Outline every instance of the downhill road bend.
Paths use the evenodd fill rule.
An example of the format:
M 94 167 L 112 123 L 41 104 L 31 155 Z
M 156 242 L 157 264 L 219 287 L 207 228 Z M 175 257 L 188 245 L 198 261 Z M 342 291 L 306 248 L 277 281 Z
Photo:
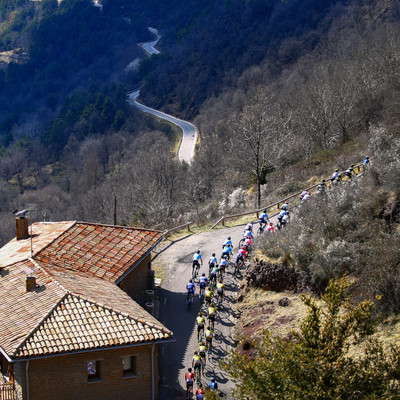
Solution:
M 205 311 L 205 304 L 201 306 L 198 295 L 198 288 L 196 284 L 196 292 L 194 301 L 189 311 L 186 304 L 186 285 L 191 277 L 193 254 L 200 248 L 203 259 L 203 265 L 200 269 L 200 274 L 204 272 L 208 277 L 208 260 L 214 251 L 219 261 L 222 250 L 222 243 L 231 235 L 234 246 L 233 258 L 237 257 L 238 243 L 242 236 L 245 226 L 235 227 L 216 230 L 190 235 L 183 239 L 175 242 L 163 251 L 155 258 L 154 263 L 163 269 L 165 277 L 159 289 L 159 318 L 162 323 L 174 332 L 175 343 L 161 344 L 159 352 L 159 400 L 180 400 L 185 398 L 185 388 L 184 375 L 191 364 L 194 350 L 198 350 L 197 333 L 195 321 L 199 311 Z M 215 324 L 215 337 L 213 341 L 214 348 L 207 361 L 205 375 L 202 379 L 203 386 L 208 384 L 211 378 L 215 377 L 221 391 L 230 399 L 229 393 L 234 384 L 229 379 L 226 373 L 218 369 L 218 362 L 234 344 L 232 328 L 235 326 L 236 318 L 234 311 L 235 294 L 242 278 L 233 277 L 233 268 L 228 268 L 224 281 L 226 287 L 223 304 L 220 308 Z
M 137 99 L 140 93 L 140 89 L 128 93 L 128 103 L 143 112 L 148 113 L 165 120 L 168 121 L 177 126 L 181 129 L 183 134 L 178 153 L 178 160 L 181 162 L 186 161 L 189 165 L 193 159 L 198 135 L 198 130 L 195 125 L 187 121 L 182 120 L 165 113 L 146 106 L 138 102 Z M 142 48 L 150 55 L 161 53 L 154 47 L 158 42 L 160 37 L 156 28 L 148 28 L 151 32 L 157 36 L 157 40 L 142 44 Z

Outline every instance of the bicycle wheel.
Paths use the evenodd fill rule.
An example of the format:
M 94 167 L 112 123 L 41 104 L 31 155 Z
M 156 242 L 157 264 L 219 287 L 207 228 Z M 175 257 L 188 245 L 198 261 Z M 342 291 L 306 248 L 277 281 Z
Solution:
M 257 231 L 257 236 L 261 236 L 264 232 L 263 228 L 260 226 Z
M 245 240 L 243 237 L 239 242 L 239 243 L 238 247 L 241 248 L 243 247 Z

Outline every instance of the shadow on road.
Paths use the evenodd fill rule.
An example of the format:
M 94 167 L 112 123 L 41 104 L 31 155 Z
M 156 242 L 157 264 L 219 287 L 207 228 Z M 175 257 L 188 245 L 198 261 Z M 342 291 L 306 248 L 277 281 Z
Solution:
M 200 304 L 197 295 L 189 310 L 186 301 L 186 293 L 180 293 L 172 292 L 159 287 L 160 317 L 160 321 L 167 327 L 174 332 L 174 336 L 175 342 L 166 344 L 160 344 L 160 355 L 159 370 L 160 388 L 159 399 L 164 400 L 179 399 L 182 392 L 178 380 L 178 373 L 180 369 L 190 367 L 181 364 L 187 350 L 187 346 L 194 331 L 194 322 L 200 309 Z

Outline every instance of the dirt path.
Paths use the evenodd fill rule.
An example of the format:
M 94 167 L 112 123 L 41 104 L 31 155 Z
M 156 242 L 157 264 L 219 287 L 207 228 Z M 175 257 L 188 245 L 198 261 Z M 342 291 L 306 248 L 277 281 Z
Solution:
M 205 309 L 205 305 L 201 306 L 197 293 L 194 302 L 189 311 L 186 305 L 186 285 L 191 276 L 191 268 L 193 252 L 200 248 L 204 264 L 199 273 L 208 273 L 208 259 L 214 251 L 220 257 L 222 243 L 230 235 L 234 244 L 234 257 L 237 252 L 237 246 L 244 229 L 243 225 L 232 228 L 220 229 L 188 236 L 172 244 L 157 256 L 154 262 L 163 268 L 165 277 L 159 290 L 159 316 L 162 323 L 174 332 L 175 343 L 160 345 L 159 378 L 160 400 L 179 400 L 184 399 L 184 375 L 191 363 L 193 352 L 198 349 L 195 327 L 195 320 L 198 312 Z M 207 385 L 214 376 L 221 390 L 230 399 L 229 394 L 232 383 L 227 375 L 218 368 L 218 361 L 225 355 L 227 350 L 233 345 L 232 332 L 236 319 L 233 310 L 235 296 L 240 280 L 232 276 L 232 270 L 229 270 L 224 279 L 226 290 L 224 302 L 220 308 L 215 327 L 214 349 L 208 360 L 205 375 L 202 380 L 203 385 Z

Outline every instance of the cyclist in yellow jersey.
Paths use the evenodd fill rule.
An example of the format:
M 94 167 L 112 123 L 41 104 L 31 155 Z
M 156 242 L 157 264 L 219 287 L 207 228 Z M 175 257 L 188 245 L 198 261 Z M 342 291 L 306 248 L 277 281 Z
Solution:
M 211 287 L 207 287 L 206 291 L 205 292 L 206 305 L 209 306 L 211 304 L 213 295 L 214 295 L 213 290 L 212 292 Z
M 209 307 L 207 312 L 208 320 L 209 325 L 212 326 L 212 330 L 214 330 L 215 320 L 217 314 L 217 310 L 214 303 L 211 303 Z
M 218 303 L 219 305 L 222 304 L 223 296 L 224 292 L 225 284 L 224 284 L 222 279 L 220 279 L 217 284 L 217 289 Z
M 202 332 L 204 335 L 204 331 L 205 319 L 202 312 L 199 312 L 197 318 L 196 317 L 197 329 L 197 339 L 200 343 L 201 339 L 201 334 Z
M 206 357 L 207 347 L 203 341 L 201 341 L 199 346 L 199 350 L 198 351 L 200 356 L 201 356 L 203 364 L 203 370 L 206 364 Z
M 192 360 L 192 366 L 194 369 L 195 374 L 199 380 L 201 379 L 202 361 L 202 359 L 198 352 L 199 351 L 195 351 Z M 198 373 L 197 375 L 196 373 L 196 369 Z
M 212 349 L 212 341 L 214 336 L 213 331 L 212 331 L 210 326 L 207 326 L 205 333 L 207 347 L 208 349 L 208 353 L 210 353 Z

